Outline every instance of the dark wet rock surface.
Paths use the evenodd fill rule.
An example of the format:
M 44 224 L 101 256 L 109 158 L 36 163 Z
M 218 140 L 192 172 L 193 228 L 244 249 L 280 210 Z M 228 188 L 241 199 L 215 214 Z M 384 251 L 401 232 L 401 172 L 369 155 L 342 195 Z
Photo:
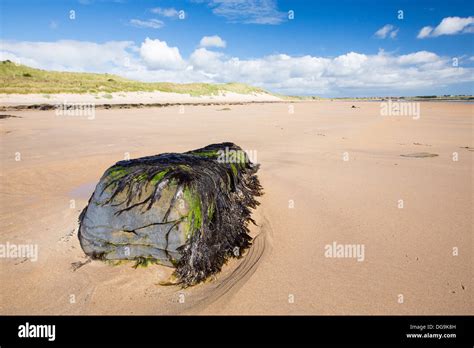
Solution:
M 139 265 L 154 262 L 175 267 L 175 276 L 183 286 L 193 285 L 218 272 L 228 258 L 239 257 L 251 244 L 251 238 L 248 234 L 248 223 L 252 222 L 250 209 L 259 205 L 255 198 L 262 193 L 256 174 L 259 166 L 252 164 L 243 149 L 231 143 L 221 143 L 181 154 L 171 153 L 118 162 L 106 171 L 97 185 L 87 206 L 80 215 L 79 239 L 84 252 L 92 258 L 106 260 L 135 260 Z
M 421 158 L 436 157 L 439 155 L 437 154 L 429 153 L 425 152 L 421 152 L 419 153 L 415 153 L 405 154 L 399 155 L 403 157 L 417 158 Z

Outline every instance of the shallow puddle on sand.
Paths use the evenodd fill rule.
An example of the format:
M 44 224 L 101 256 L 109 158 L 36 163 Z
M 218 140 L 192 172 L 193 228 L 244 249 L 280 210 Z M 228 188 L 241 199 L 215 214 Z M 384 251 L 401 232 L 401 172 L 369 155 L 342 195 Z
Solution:
M 90 182 L 79 185 L 75 188 L 69 192 L 69 196 L 73 198 L 80 199 L 84 199 L 88 200 L 91 196 L 95 189 L 97 183 L 95 182 Z

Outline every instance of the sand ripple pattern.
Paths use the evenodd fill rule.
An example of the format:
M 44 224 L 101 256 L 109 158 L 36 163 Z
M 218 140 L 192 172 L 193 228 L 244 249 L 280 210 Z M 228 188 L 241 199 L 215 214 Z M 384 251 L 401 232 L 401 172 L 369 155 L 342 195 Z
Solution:
M 239 260 L 237 265 L 232 265 L 232 270 L 224 271 L 217 278 L 207 283 L 192 287 L 182 292 L 186 297 L 186 304 L 181 304 L 181 309 L 176 313 L 187 314 L 196 314 L 200 312 L 210 305 L 218 302 L 223 304 L 235 294 L 255 272 L 266 253 L 268 253 L 270 249 L 269 239 L 271 235 L 271 227 L 269 222 L 264 216 L 260 216 L 262 221 L 259 234 L 254 237 L 252 245 L 244 256 Z

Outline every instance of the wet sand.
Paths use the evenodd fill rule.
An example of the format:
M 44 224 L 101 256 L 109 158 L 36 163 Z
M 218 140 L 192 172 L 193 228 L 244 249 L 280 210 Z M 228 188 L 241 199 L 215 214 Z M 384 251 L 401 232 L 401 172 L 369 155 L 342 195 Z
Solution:
M 421 102 L 421 115 L 418 120 L 405 116 L 381 116 L 379 102 L 314 102 L 236 105 L 225 108 L 217 105 L 130 109 L 98 109 L 93 120 L 83 116 L 57 116 L 54 110 L 1 112 L 22 118 L 0 118 L 0 159 L 1 171 L 0 194 L 1 222 L 0 243 L 38 244 L 38 261 L 21 258 L 0 258 L 0 314 L 11 314 L 473 314 L 472 296 L 473 200 L 473 104 Z M 165 152 L 181 152 L 224 141 L 234 142 L 246 150 L 254 151 L 261 166 L 259 176 L 265 192 L 260 206 L 253 214 L 259 226 L 253 226 L 254 245 L 242 259 L 229 261 L 221 274 L 204 284 L 183 290 L 176 287 L 158 285 L 171 274 L 172 269 L 157 265 L 134 269 L 132 263 L 114 266 L 97 261 L 87 263 L 74 271 L 71 264 L 86 261 L 77 238 L 77 218 L 104 169 L 128 155 L 133 158 Z M 325 247 L 334 243 L 364 245 L 364 259 L 325 257 Z

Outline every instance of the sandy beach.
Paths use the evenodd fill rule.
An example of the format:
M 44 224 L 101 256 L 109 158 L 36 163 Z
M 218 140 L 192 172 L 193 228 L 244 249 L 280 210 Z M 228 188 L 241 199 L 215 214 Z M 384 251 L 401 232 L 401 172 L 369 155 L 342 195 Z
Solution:
M 0 119 L 0 165 L 1 243 L 38 245 L 38 259 L 0 258 L 1 314 L 420 314 L 473 314 L 472 296 L 473 198 L 473 103 L 420 103 L 420 119 L 403 116 L 380 116 L 380 102 L 313 102 L 235 105 L 224 107 L 214 105 L 116 110 L 96 109 L 94 118 L 56 115 L 55 111 L 5 111 L 1 114 L 16 116 Z M 158 285 L 169 277 L 173 269 L 157 265 L 134 269 L 132 263 L 115 266 L 94 260 L 75 270 L 71 264 L 87 261 L 77 239 L 78 217 L 104 170 L 128 155 L 133 158 L 167 152 L 181 152 L 228 140 L 256 154 L 261 167 L 258 174 L 265 193 L 260 199 L 261 204 L 253 214 L 258 226 L 251 227 L 254 244 L 243 258 L 229 262 L 215 279 L 187 289 Z M 326 257 L 325 247 L 334 243 L 363 245 L 364 259 Z M 435 157 L 402 157 L 421 153 Z
M 211 95 L 193 96 L 188 94 L 164 92 L 157 91 L 151 92 L 141 92 L 119 92 L 107 93 L 103 92 L 93 94 L 89 93 L 77 94 L 68 93 L 50 94 L 0 94 L 0 105 L 4 106 L 27 105 L 44 104 L 61 105 L 73 103 L 91 103 L 99 105 L 104 104 L 152 104 L 156 103 L 167 104 L 176 104 L 219 103 L 270 102 L 281 101 L 280 98 L 271 94 L 261 93 L 254 93 L 246 94 L 227 92 L 221 92 L 215 95 Z

